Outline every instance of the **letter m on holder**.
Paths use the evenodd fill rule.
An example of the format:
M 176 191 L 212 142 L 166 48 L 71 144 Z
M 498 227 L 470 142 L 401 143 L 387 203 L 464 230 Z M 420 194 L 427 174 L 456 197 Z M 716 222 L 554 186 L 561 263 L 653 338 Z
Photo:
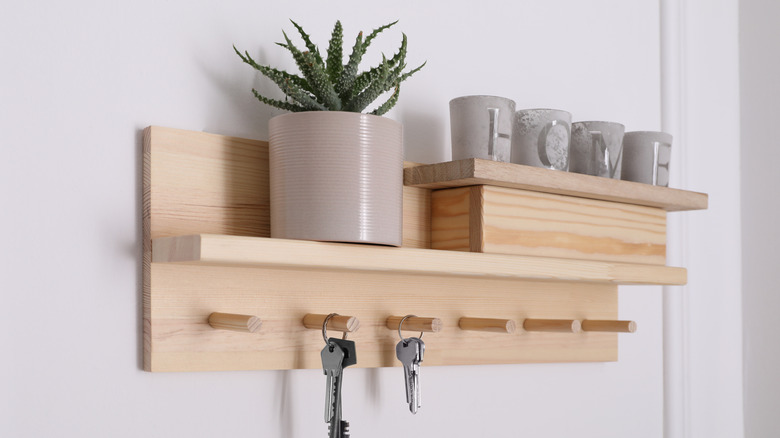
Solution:
M 593 144 L 591 150 L 592 155 L 590 162 L 591 170 L 590 174 L 610 178 L 620 178 L 619 170 L 622 157 L 622 144 L 611 138 L 606 140 L 601 131 L 590 131 Z

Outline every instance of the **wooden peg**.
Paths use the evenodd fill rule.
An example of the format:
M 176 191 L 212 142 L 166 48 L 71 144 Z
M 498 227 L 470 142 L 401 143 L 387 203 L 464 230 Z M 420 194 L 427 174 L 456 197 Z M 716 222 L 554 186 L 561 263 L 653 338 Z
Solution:
M 215 329 L 229 330 L 242 332 L 255 333 L 261 329 L 262 321 L 258 317 L 251 315 L 247 315 L 215 312 L 210 314 L 208 321 L 211 327 Z
M 516 330 L 516 321 L 505 319 L 477 318 L 463 317 L 459 321 L 459 327 L 463 330 L 482 331 L 502 333 L 513 334 Z
M 360 325 L 359 319 L 353 316 L 343 315 L 333 315 L 328 321 L 326 329 L 341 332 L 354 332 L 358 330 Z M 329 316 L 325 314 L 306 314 L 303 319 L 303 325 L 308 329 L 322 330 L 323 321 Z
M 548 332 L 571 333 L 578 333 L 582 330 L 580 320 L 558 319 L 524 319 L 523 327 L 526 331 L 535 332 Z
M 582 330 L 590 332 L 611 332 L 634 333 L 636 330 L 636 323 L 633 321 L 609 320 L 582 320 Z
M 439 318 L 431 317 L 408 317 L 403 322 L 402 330 L 407 331 L 433 332 L 435 333 L 440 331 L 442 327 L 442 323 Z M 404 317 L 405 316 L 389 316 L 386 321 L 386 325 L 388 329 L 396 330 L 399 328 L 399 324 Z

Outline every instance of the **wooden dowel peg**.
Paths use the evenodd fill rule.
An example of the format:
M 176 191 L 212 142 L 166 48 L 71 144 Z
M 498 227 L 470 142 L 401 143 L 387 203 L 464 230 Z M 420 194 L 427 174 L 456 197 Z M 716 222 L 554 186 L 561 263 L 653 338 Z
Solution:
M 262 322 L 258 316 L 215 312 L 210 314 L 208 321 L 211 327 L 215 329 L 229 330 L 241 332 L 254 333 L 258 332 L 261 328 Z
M 459 321 L 459 326 L 462 330 L 481 331 L 512 334 L 516 331 L 516 325 L 515 321 L 507 319 L 478 318 L 466 317 L 462 317 Z
M 636 332 L 636 323 L 633 321 L 609 320 L 582 320 L 582 330 L 588 332 L 609 332 L 632 333 Z
M 524 330 L 531 332 L 547 332 L 570 333 L 579 333 L 582 329 L 581 324 L 579 320 L 559 319 L 524 319 L 523 326 Z
M 440 331 L 442 327 L 442 323 L 439 318 L 431 317 L 418 317 L 414 316 L 406 318 L 403 322 L 403 326 L 400 330 L 408 331 L 431 332 L 435 333 Z M 405 316 L 389 316 L 386 321 L 387 329 L 398 330 L 399 324 L 404 317 Z
M 358 330 L 360 325 L 359 319 L 353 316 L 343 315 L 333 315 L 328 321 L 326 329 L 341 332 L 354 332 Z M 325 314 L 306 314 L 303 319 L 303 325 L 308 329 L 321 330 L 323 323 L 328 316 Z

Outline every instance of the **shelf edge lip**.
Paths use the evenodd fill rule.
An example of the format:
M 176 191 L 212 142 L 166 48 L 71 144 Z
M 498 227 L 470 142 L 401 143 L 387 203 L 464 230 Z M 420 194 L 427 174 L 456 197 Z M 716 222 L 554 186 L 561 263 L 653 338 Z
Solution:
M 649 285 L 684 285 L 687 281 L 687 269 L 678 267 L 558 258 L 476 253 L 427 249 L 381 247 L 366 245 L 206 234 L 155 238 L 152 243 L 152 263 L 275 268 L 389 272 L 417 275 L 473 277 L 495 279 Z
M 669 212 L 699 210 L 706 210 L 708 206 L 708 194 L 704 193 L 673 188 L 655 186 L 628 181 L 615 180 L 594 176 L 546 169 L 516 164 L 471 158 L 462 160 L 408 167 L 404 169 L 404 186 L 432 189 L 453 188 L 474 185 L 488 185 L 572 196 L 660 208 Z M 538 180 L 549 180 L 550 172 L 557 172 L 561 177 L 553 184 L 540 184 Z M 621 190 L 612 191 L 605 189 L 604 185 L 610 185 Z M 647 194 L 640 198 L 632 197 L 638 191 Z M 500 179 L 494 177 L 497 173 L 507 177 Z

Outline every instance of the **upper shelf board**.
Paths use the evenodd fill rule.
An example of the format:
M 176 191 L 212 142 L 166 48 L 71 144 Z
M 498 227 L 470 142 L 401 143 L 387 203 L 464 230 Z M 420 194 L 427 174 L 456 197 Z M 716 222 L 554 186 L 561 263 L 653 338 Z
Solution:
M 201 234 L 157 238 L 152 241 L 152 262 L 197 264 L 218 266 L 265 267 L 277 268 L 396 272 L 410 274 L 532 280 L 549 280 L 619 284 L 682 285 L 687 282 L 687 271 L 683 268 L 638 264 L 526 256 L 476 253 L 409 248 L 401 248 L 250 237 Z
M 473 158 L 469 159 L 405 168 L 404 173 L 404 185 L 432 189 L 448 188 L 475 185 L 489 185 L 618 202 L 659 208 L 668 211 L 702 210 L 708 207 L 708 194 L 701 193 L 568 172 L 557 171 L 529 166 Z

